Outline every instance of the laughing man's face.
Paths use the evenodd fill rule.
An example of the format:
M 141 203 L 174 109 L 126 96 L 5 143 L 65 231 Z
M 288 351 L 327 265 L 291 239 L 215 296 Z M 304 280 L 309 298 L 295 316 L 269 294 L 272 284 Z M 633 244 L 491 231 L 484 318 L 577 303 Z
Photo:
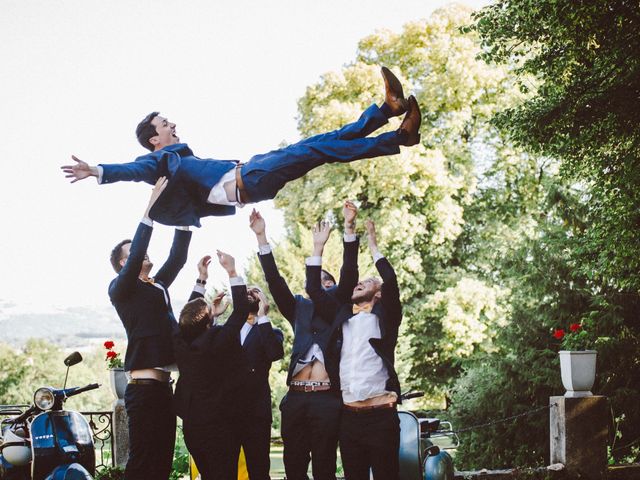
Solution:
M 154 149 L 158 150 L 166 146 L 178 143 L 180 140 L 175 131 L 176 125 L 170 122 L 165 118 L 159 115 L 154 117 L 151 123 L 156 128 L 157 135 L 148 140 L 154 145 Z

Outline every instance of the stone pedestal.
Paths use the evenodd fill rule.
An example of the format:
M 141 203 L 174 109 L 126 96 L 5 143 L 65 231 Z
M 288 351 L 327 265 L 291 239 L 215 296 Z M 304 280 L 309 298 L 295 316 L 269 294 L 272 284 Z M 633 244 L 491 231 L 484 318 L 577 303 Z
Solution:
M 113 437 L 114 445 L 115 465 L 124 468 L 128 459 L 129 444 L 128 423 L 128 418 L 123 399 L 114 400 L 113 407 Z
M 576 398 L 560 396 L 550 397 L 550 404 L 555 406 L 550 408 L 550 464 L 559 463 L 564 464 L 568 473 L 572 473 L 591 480 L 605 479 L 607 464 L 608 417 L 607 398 L 603 396 L 595 396 Z

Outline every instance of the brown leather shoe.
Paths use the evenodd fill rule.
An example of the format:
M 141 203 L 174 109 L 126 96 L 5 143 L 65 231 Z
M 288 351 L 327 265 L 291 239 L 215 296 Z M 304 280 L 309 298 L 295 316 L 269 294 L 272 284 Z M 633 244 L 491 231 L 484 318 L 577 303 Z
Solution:
M 385 102 L 389 107 L 391 111 L 391 116 L 397 116 L 401 115 L 407 111 L 407 101 L 404 97 L 402 86 L 398 79 L 388 68 L 383 66 L 381 72 L 384 80 L 385 90 Z
M 419 131 L 421 123 L 421 113 L 417 102 L 414 96 L 412 94 L 408 99 L 408 110 L 399 128 L 399 132 L 402 136 L 402 140 L 401 145 L 408 146 L 412 146 L 418 144 L 420 141 L 420 136 Z

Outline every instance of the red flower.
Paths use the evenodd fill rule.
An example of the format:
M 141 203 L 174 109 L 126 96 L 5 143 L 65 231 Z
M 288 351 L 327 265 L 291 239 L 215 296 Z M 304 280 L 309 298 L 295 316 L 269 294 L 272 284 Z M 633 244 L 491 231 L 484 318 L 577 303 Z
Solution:
M 571 332 L 575 332 L 581 329 L 581 324 L 577 323 L 572 323 L 569 328 Z
M 554 338 L 559 339 L 557 340 L 562 340 L 565 335 L 565 331 L 562 329 L 556 329 L 553 334 Z
M 113 348 L 115 344 L 114 343 L 114 342 L 109 340 L 104 342 L 104 347 L 109 350 Z
M 112 351 L 108 351 L 106 354 L 106 358 L 108 359 L 112 359 L 116 358 L 118 354 L 116 352 Z

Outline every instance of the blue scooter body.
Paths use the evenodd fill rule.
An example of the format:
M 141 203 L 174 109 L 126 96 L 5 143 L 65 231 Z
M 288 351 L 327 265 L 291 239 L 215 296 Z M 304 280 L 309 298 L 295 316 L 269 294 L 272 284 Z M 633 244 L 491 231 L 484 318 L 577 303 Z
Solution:
M 35 417 L 31 424 L 31 440 L 33 457 L 32 462 L 32 480 L 57 479 L 80 479 L 91 478 L 95 473 L 95 454 L 91 429 L 84 416 L 77 412 L 63 410 L 43 412 Z M 85 476 L 76 476 L 82 473 Z

